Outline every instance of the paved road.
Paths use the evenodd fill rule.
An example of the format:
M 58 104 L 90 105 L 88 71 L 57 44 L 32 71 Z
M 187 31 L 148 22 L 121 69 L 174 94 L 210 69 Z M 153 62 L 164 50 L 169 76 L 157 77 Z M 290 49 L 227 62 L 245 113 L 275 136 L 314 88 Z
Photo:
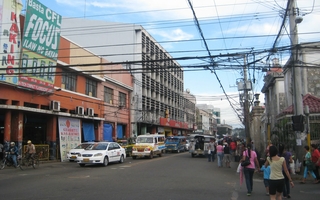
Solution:
M 206 158 L 193 158 L 187 153 L 169 153 L 162 156 L 151 159 L 139 159 L 133 160 L 129 158 L 122 164 L 115 163 L 106 167 L 100 166 L 92 166 L 80 167 L 76 163 L 64 162 L 66 163 L 52 162 L 43 164 L 37 169 L 27 169 L 23 171 L 19 169 L 7 168 L 0 170 L 0 193 L 1 199 L 16 200 L 24 199 L 25 200 L 45 200 L 66 199 L 70 200 L 107 199 L 119 200 L 117 199 L 131 200 L 142 199 L 189 200 L 215 199 L 220 200 L 229 199 L 233 200 L 252 199 L 266 200 L 270 198 L 265 195 L 265 191 L 262 180 L 262 174 L 255 174 L 254 181 L 254 190 L 251 197 L 246 197 L 246 192 L 245 185 L 239 186 L 239 175 L 235 172 L 237 163 L 232 163 L 232 168 L 218 168 L 216 162 L 207 162 Z M 312 179 L 309 178 L 310 184 L 300 184 L 296 180 L 296 186 L 292 189 L 291 196 L 295 199 L 309 199 L 307 200 L 319 199 L 320 190 L 320 184 L 311 184 Z

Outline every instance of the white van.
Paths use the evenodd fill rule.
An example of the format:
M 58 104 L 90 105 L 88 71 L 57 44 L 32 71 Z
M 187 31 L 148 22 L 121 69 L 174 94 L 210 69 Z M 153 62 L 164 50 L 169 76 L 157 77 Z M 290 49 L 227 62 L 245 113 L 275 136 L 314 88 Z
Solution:
M 148 135 L 139 135 L 136 139 L 136 143 L 132 148 L 132 158 L 135 159 L 138 157 L 148 157 L 151 159 L 152 159 L 154 155 L 159 155 L 157 156 L 161 157 L 166 148 L 165 143 L 165 136 L 161 134 L 150 134 Z

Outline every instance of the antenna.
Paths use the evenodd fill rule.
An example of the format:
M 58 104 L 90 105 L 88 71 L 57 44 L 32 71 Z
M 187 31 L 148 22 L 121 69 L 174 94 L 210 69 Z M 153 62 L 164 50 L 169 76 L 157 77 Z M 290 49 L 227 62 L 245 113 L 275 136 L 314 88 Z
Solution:
M 86 0 L 85 0 L 84 9 L 84 19 L 86 16 Z

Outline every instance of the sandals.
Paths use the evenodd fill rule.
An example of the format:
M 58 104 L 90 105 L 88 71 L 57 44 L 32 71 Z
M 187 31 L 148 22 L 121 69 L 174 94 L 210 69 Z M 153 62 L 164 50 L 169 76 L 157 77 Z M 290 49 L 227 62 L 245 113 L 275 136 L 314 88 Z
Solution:
M 306 182 L 305 181 L 301 181 L 300 184 L 305 184 Z

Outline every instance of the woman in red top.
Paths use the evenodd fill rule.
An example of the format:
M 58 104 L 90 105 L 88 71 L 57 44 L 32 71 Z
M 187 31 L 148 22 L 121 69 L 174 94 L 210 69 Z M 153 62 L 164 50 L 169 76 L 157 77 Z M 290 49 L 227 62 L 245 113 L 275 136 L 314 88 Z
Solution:
M 315 169 L 313 171 L 316 176 L 316 178 L 318 181 L 319 184 L 320 182 L 319 170 L 320 162 L 320 153 L 315 144 L 312 144 L 311 146 L 312 152 L 311 159 L 314 164 L 315 162 Z

